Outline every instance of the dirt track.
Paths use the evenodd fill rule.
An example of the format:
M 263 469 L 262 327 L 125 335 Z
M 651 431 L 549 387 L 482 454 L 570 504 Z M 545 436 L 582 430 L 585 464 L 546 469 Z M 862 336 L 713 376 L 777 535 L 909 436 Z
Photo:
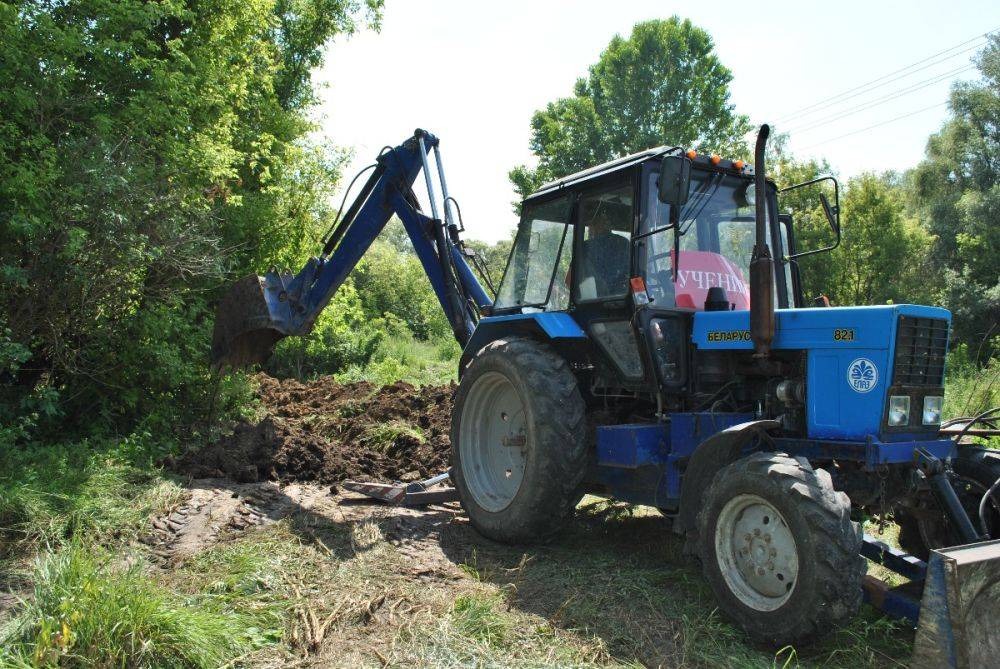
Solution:
M 450 448 L 449 431 L 453 386 L 417 388 L 401 381 L 378 389 L 365 382 L 342 385 L 327 377 L 304 383 L 258 376 L 263 415 L 257 422 L 239 422 L 232 434 L 200 450 L 186 454 L 172 465 L 175 470 L 196 478 L 227 478 L 240 483 L 266 481 L 313 481 L 332 484 L 351 478 L 382 480 L 417 480 L 447 469 Z

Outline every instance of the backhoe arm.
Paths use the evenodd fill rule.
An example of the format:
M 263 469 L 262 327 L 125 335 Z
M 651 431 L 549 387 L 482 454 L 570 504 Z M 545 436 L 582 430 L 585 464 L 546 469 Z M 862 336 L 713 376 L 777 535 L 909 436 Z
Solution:
M 238 368 L 265 361 L 281 338 L 310 332 L 317 318 L 394 214 L 400 218 L 459 343 L 464 345 L 471 335 L 480 311 L 493 304 L 466 261 L 467 252 L 459 239 L 459 225 L 453 220 L 436 136 L 418 129 L 414 135 L 398 146 L 379 155 L 374 171 L 327 241 L 320 256 L 311 258 L 296 275 L 271 269 L 265 276 L 250 276 L 238 281 L 220 303 L 213 332 L 212 361 L 216 368 L 231 367 Z M 424 171 L 432 212 L 431 218 L 421 212 L 412 188 L 420 170 Z M 439 218 L 428 158 L 430 150 L 434 153 L 442 193 L 445 218 Z

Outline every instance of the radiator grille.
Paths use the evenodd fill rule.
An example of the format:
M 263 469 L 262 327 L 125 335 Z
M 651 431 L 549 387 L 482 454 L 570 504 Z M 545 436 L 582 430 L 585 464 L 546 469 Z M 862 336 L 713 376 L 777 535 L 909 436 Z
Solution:
M 900 316 L 897 331 L 893 380 L 893 386 L 943 386 L 945 360 L 948 335 L 948 322 L 940 319 Z

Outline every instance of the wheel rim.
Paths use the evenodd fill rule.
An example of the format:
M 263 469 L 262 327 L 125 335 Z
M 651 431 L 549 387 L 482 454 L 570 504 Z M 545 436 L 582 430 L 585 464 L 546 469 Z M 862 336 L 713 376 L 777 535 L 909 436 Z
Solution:
M 799 562 L 795 539 L 782 514 L 766 500 L 756 495 L 743 494 L 733 498 L 723 507 L 716 525 L 715 540 L 716 555 L 721 573 L 731 592 L 745 605 L 759 611 L 772 611 L 783 605 L 791 596 L 796 586 L 799 570 Z
M 470 390 L 461 417 L 459 450 L 463 476 L 466 486 L 477 504 L 489 512 L 503 511 L 513 500 L 523 480 L 530 437 L 528 433 L 525 408 L 515 386 L 503 375 L 497 372 L 488 372 L 478 378 Z

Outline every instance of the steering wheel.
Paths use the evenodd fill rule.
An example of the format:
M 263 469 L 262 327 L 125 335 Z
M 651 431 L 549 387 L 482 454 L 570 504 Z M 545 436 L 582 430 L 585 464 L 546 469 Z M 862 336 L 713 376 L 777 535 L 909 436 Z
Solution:
M 670 270 L 658 270 L 647 275 L 647 289 L 653 299 L 654 304 L 668 302 L 667 306 L 672 306 L 673 298 L 675 291 L 672 276 Z

